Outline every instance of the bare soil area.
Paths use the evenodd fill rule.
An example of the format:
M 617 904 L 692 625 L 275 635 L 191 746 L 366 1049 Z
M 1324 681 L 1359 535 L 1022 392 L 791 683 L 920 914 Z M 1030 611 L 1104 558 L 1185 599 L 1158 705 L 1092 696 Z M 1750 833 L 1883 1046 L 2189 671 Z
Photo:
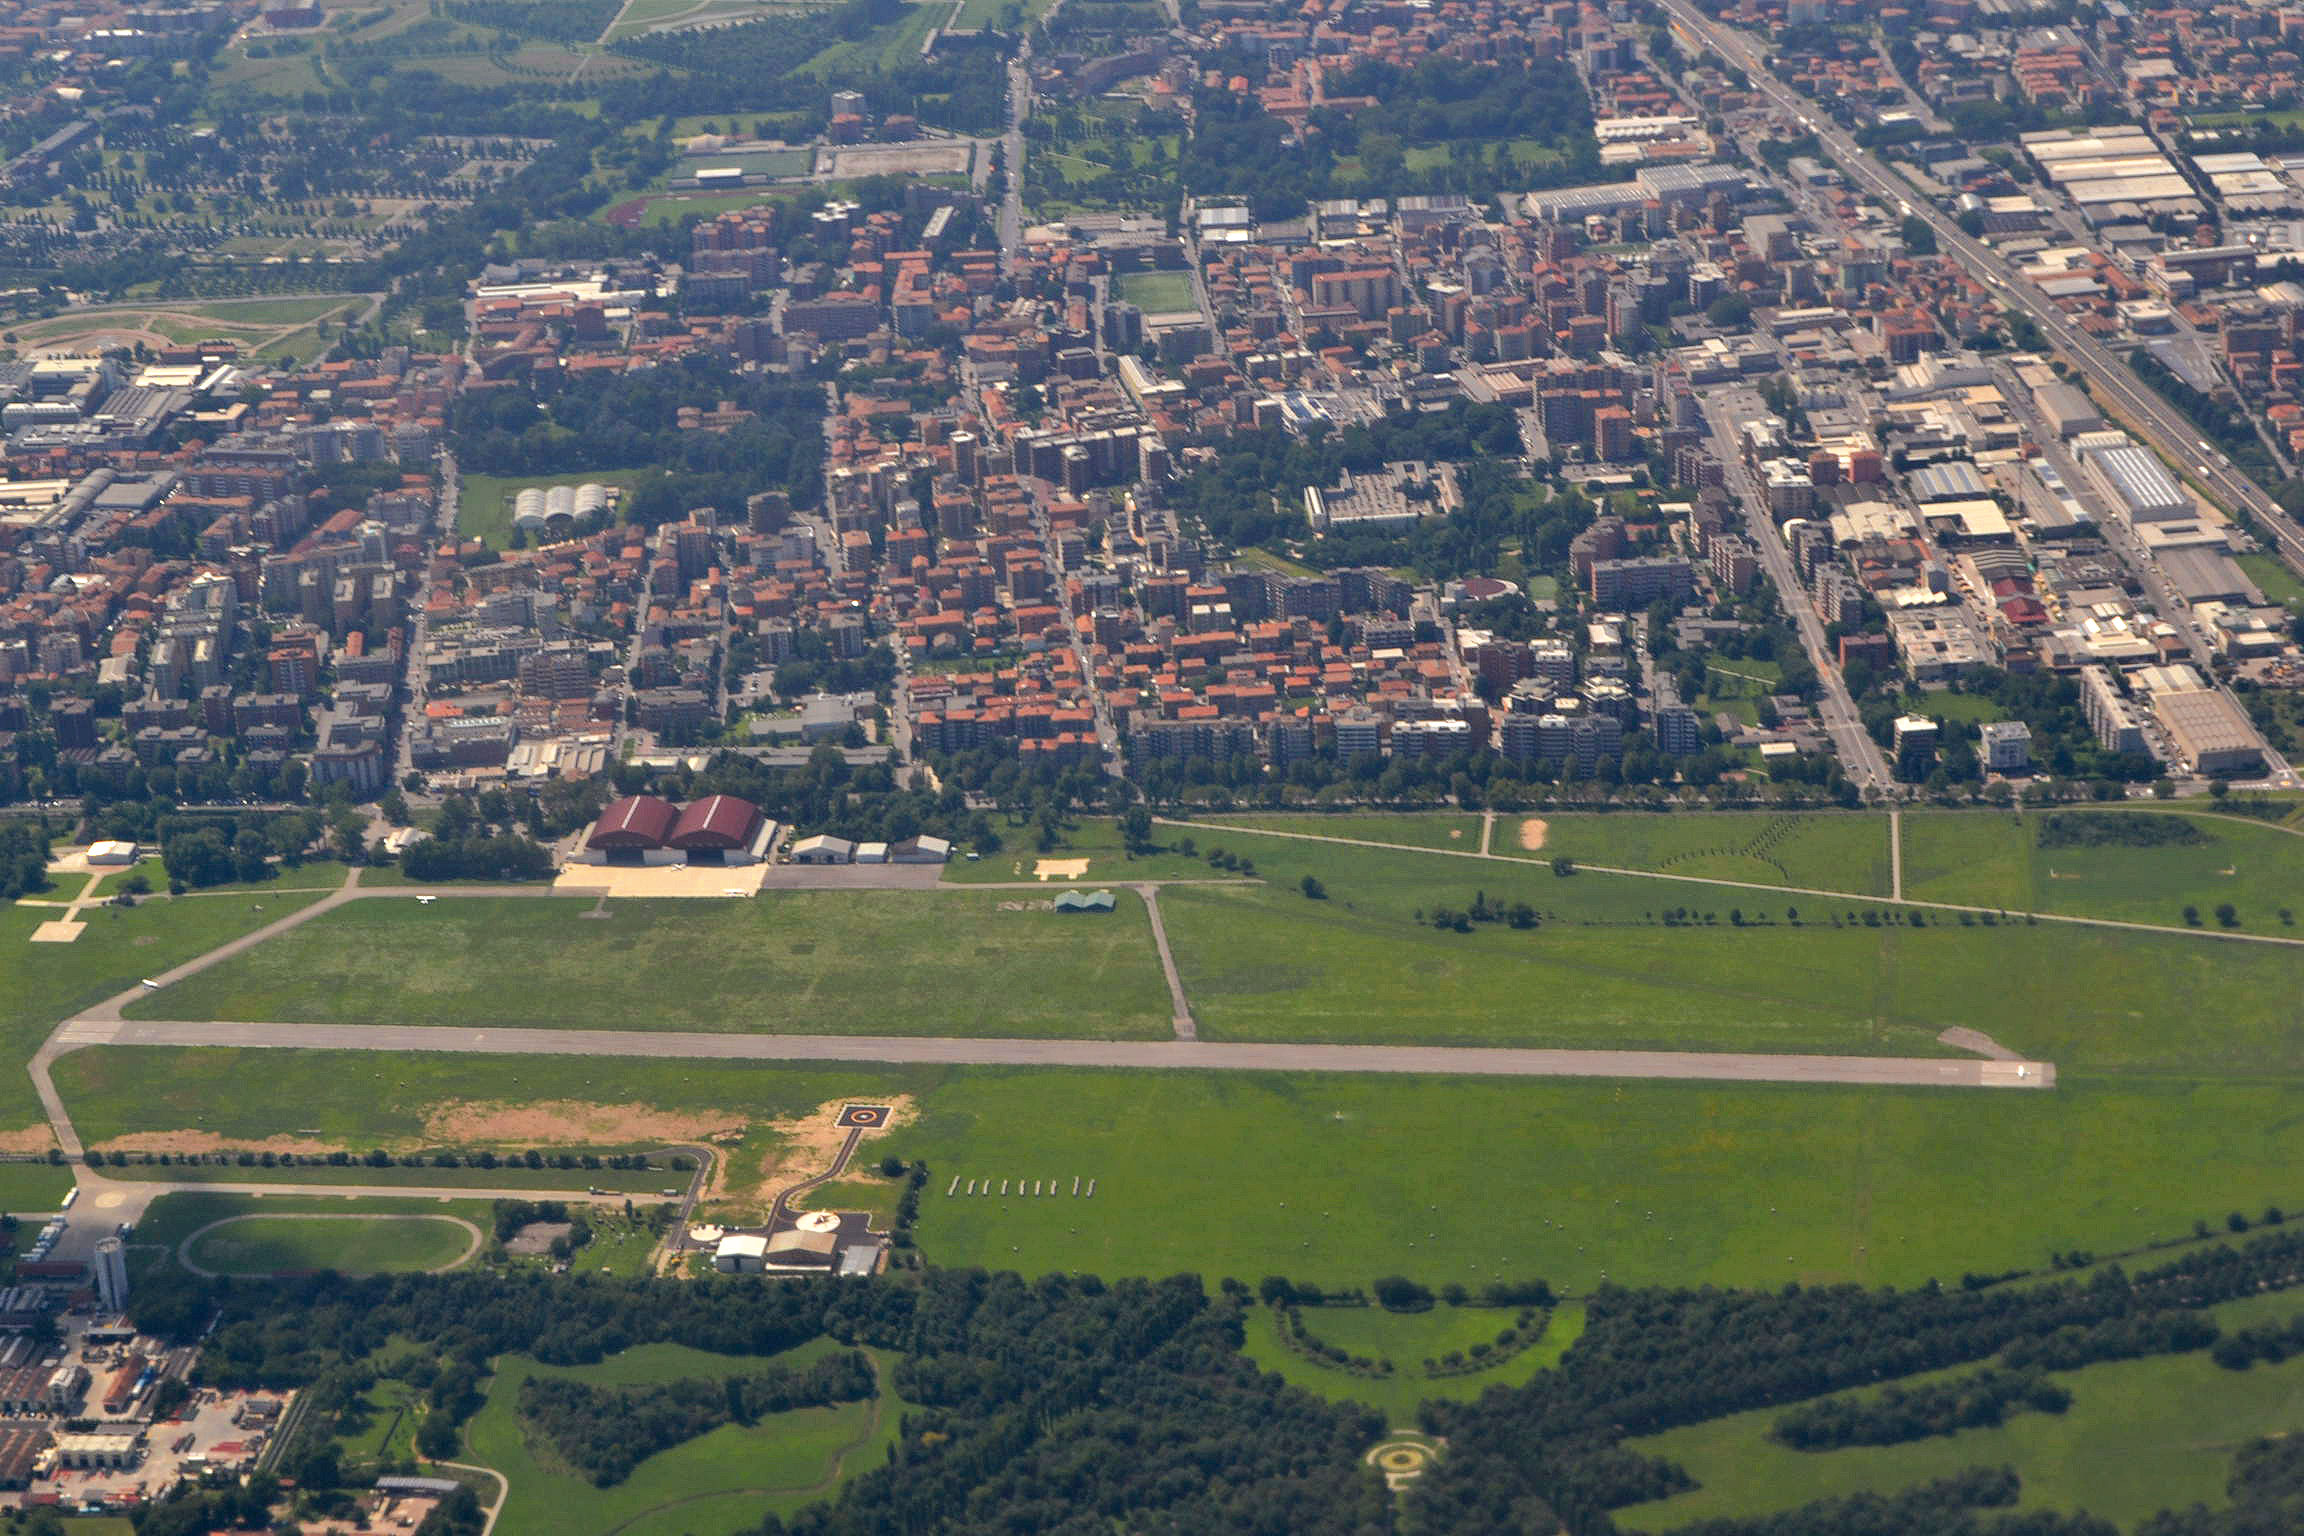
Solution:
M 1547 820 L 1536 817 L 1527 817 L 1522 820 L 1518 833 L 1521 850 L 1531 852 L 1540 851 L 1545 845 L 1549 829 Z

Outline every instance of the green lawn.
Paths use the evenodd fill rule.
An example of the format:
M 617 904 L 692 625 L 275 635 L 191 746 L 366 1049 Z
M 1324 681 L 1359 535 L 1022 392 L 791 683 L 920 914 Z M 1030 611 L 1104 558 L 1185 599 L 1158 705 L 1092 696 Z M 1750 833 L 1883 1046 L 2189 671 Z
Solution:
M 266 1213 L 237 1216 L 191 1240 L 183 1256 L 202 1268 L 223 1274 L 260 1276 L 331 1268 L 349 1274 L 409 1273 L 455 1266 L 471 1248 L 470 1234 L 460 1223 L 427 1215 L 274 1215 Z
M 142 1261 L 173 1263 L 182 1245 L 219 1220 L 235 1223 L 196 1241 L 192 1257 L 212 1267 L 242 1273 L 268 1273 L 275 1269 L 335 1267 L 351 1272 L 390 1272 L 449 1262 L 465 1251 L 470 1237 L 450 1222 L 428 1220 L 437 1216 L 457 1218 L 489 1230 L 494 1208 L 489 1201 L 407 1197 L 238 1194 L 185 1192 L 164 1194 L 151 1203 L 131 1238 L 132 1252 Z M 346 1215 L 378 1217 L 377 1221 L 311 1219 Z
M 64 1195 L 73 1185 L 73 1174 L 69 1166 L 40 1163 L 0 1163 L 0 1210 L 25 1215 L 52 1212 L 59 1209 Z
M 660 1166 L 645 1170 L 531 1168 L 509 1160 L 494 1168 L 370 1167 L 356 1161 L 347 1165 L 243 1166 L 236 1164 L 132 1164 L 108 1166 L 104 1171 L 109 1179 L 201 1184 L 256 1184 L 319 1188 L 368 1185 L 420 1188 L 533 1189 L 542 1194 L 583 1191 L 594 1187 L 637 1195 L 652 1195 L 669 1181 L 684 1182 L 691 1176 Z M 109 1052 L 89 1052 L 69 1060 L 96 1063 L 100 1077 Z M 348 1061 L 339 1064 L 347 1073 L 358 1073 L 358 1064 Z M 70 1169 L 57 1170 L 69 1179 Z
M 729 1536 L 754 1529 L 766 1511 L 784 1515 L 835 1494 L 843 1480 L 881 1462 L 897 1431 L 902 1404 L 888 1394 L 875 1401 L 769 1415 L 750 1426 L 727 1425 L 647 1459 L 622 1483 L 603 1490 L 566 1465 L 548 1443 L 528 1433 L 516 1409 L 521 1382 L 538 1375 L 574 1378 L 600 1386 L 633 1385 L 691 1377 L 721 1378 L 775 1364 L 802 1365 L 838 1347 L 828 1338 L 770 1357 L 717 1356 L 675 1345 L 649 1344 L 583 1367 L 551 1367 L 521 1356 L 499 1358 L 483 1407 L 466 1428 L 466 1457 L 506 1475 L 512 1490 L 495 1529 L 502 1536 L 633 1536 Z
M 2082 1248 L 2106 1254 L 2177 1237 L 2235 1207 L 2297 1206 L 2295 1167 L 2304 1156 L 2304 1092 L 2292 1081 L 2243 1082 L 2193 1072 L 2124 1080 L 2067 1073 L 2050 1094 L 1623 1081 L 738 1064 L 566 1058 L 373 1057 L 391 1081 L 352 1075 L 335 1053 L 117 1047 L 66 1058 L 140 1061 L 116 1086 L 166 1085 L 166 1098 L 70 1093 L 76 1116 L 114 1132 L 205 1123 L 221 1135 L 257 1137 L 316 1126 L 362 1147 L 420 1132 L 433 1105 L 470 1101 L 639 1103 L 677 1114 L 785 1117 L 843 1098 L 914 1094 L 920 1117 L 872 1148 L 929 1164 L 918 1234 L 935 1263 L 1116 1275 L 1293 1276 L 1335 1286 L 1403 1272 L 1432 1285 L 1539 1276 L 1580 1291 L 1600 1281 L 1774 1286 L 1788 1279 L 1902 1284 L 2045 1263 L 2050 1252 Z M 1058 1180 L 1056 1197 L 946 1195 L 953 1178 Z M 347 1208 L 308 1196 L 270 1209 Z M 1093 1198 L 1069 1195 L 1072 1176 L 1098 1180 Z M 258 1072 L 269 1092 L 244 1091 Z
M 1303 1310 L 1304 1325 L 1314 1336 L 1368 1358 L 1391 1358 L 1397 1370 L 1389 1377 L 1367 1377 L 1332 1368 L 1291 1351 L 1281 1340 L 1273 1313 L 1263 1306 L 1249 1310 L 1244 1321 L 1244 1352 L 1261 1367 L 1325 1398 L 1362 1401 L 1384 1412 L 1395 1427 L 1414 1425 L 1420 1403 L 1435 1399 L 1467 1401 L 1496 1386 L 1520 1386 L 1554 1363 L 1583 1328 L 1583 1306 L 1568 1302 L 1552 1319 L 1543 1339 L 1500 1364 L 1480 1371 L 1434 1378 L 1422 1375 L 1422 1359 L 1490 1340 L 1518 1315 L 1510 1309 L 1438 1308 L 1424 1314 L 1396 1315 L 1374 1308 L 1320 1308 Z
M 1040 861 L 1068 862 L 1088 858 L 1088 870 L 1076 879 L 1050 878 L 1052 888 L 1070 884 L 1091 888 L 1134 880 L 1163 879 L 1226 879 L 1229 873 L 1204 863 L 1205 854 L 1219 842 L 1195 827 L 1154 827 L 1154 851 L 1130 856 L 1115 824 L 1110 818 L 1084 818 L 1061 836 L 1057 846 L 1044 852 L 1039 849 L 1037 826 L 995 825 L 1006 846 L 973 861 L 960 851 L 945 868 L 946 884 L 1034 881 Z M 1189 858 L 1170 851 L 1184 836 L 1194 838 L 1198 850 Z
M 2074 1395 L 2066 1414 L 2018 1413 L 2001 1426 L 1892 1446 L 1801 1453 L 1765 1438 L 1781 1408 L 1742 1414 L 1636 1441 L 1630 1448 L 1677 1461 L 1703 1486 L 1677 1497 L 1616 1511 L 1625 1531 L 1665 1531 L 1706 1518 L 1757 1516 L 1816 1499 L 1866 1492 L 1887 1493 L 1978 1465 L 2012 1465 L 2022 1478 L 2021 1508 L 2090 1513 L 2129 1527 L 2162 1508 L 2227 1504 L 2224 1486 L 2234 1452 L 2255 1436 L 2291 1434 L 2304 1425 L 2304 1358 L 2236 1373 L 2220 1368 L 2204 1352 L 2102 1364 L 2054 1376 Z M 2219 1308 L 2220 1321 L 2289 1319 L 2304 1308 L 2292 1293 Z
M 1211 814 L 1208 827 L 1170 826 L 1162 829 L 1163 838 L 1172 842 L 1179 835 L 1193 835 L 1202 851 L 1222 845 L 1226 828 L 1234 827 L 1465 852 L 1479 852 L 1482 819 L 1478 814 L 1446 813 L 1373 814 L 1353 812 L 1329 814 Z M 1499 837 L 1516 823 L 1516 818 L 1498 818 Z
M 1196 307 L 1191 276 L 1182 270 L 1124 273 L 1113 280 L 1118 298 L 1150 314 L 1190 311 Z
M 2304 582 L 2277 556 L 2261 553 L 2237 555 L 2237 562 L 2270 602 L 2284 605 L 2295 611 L 2304 611 Z
M 1547 860 L 1564 855 L 1582 863 L 1710 878 L 1884 896 L 1892 889 L 1887 817 L 1875 813 L 1619 812 L 1598 814 L 1549 814 L 1526 818 L 1500 816 L 1490 851 Z M 1543 825 L 1539 848 L 1525 846 L 1538 838 L 1529 828 L 1534 822 Z
M 44 1123 L 38 1102 L 21 1067 L 58 1022 L 82 1009 L 136 985 L 139 979 L 180 963 L 317 899 L 314 893 L 279 892 L 255 902 L 228 898 L 145 902 L 132 909 L 101 907 L 84 911 L 85 931 L 71 944 L 31 944 L 28 936 L 43 921 L 62 915 L 55 909 L 0 905 L 0 1060 L 20 1064 L 0 1075 L 0 1132 Z M 74 876 L 61 886 L 66 894 L 75 894 L 83 879 Z
M 1115 913 L 1087 919 L 1052 914 L 1027 892 L 781 891 L 748 902 L 622 901 L 594 919 L 583 902 L 465 898 L 433 906 L 375 900 L 345 906 L 167 990 L 143 1009 L 151 1016 L 372 1023 L 476 1023 L 496 1026 L 698 1030 L 715 1032 L 1158 1037 L 1169 1033 L 1170 1009 L 1140 898 L 1123 890 Z
M 2172 925 L 2183 923 L 2182 908 L 2193 905 L 2211 928 L 2218 904 L 2233 903 L 2244 931 L 2303 937 L 2304 932 L 2278 917 L 2280 909 L 2304 910 L 2304 835 L 2232 816 L 2188 815 L 2181 818 L 2200 832 L 2204 842 L 2146 847 L 2038 847 L 2039 813 L 1916 813 L 1903 816 L 1906 894 L 1913 898 Z M 2102 814 L 2168 816 L 2178 813 L 2137 807 Z
M 467 537 L 478 537 L 493 549 L 505 549 L 511 544 L 513 503 L 522 488 L 595 483 L 624 487 L 627 491 L 638 481 L 642 470 L 604 470 L 585 473 L 538 478 L 505 477 L 470 474 L 460 477 L 456 531 Z

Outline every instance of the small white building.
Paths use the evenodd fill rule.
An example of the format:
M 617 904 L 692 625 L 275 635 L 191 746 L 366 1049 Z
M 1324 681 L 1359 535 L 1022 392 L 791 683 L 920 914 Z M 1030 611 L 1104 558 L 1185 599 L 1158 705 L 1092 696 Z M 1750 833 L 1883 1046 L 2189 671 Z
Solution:
M 764 1235 L 733 1233 L 722 1237 L 715 1248 L 713 1262 L 716 1271 L 729 1274 L 761 1273 L 765 1267 L 768 1240 Z
M 890 862 L 889 844 L 877 841 L 856 844 L 854 852 L 854 862 L 861 864 L 885 864 Z
M 2027 724 L 2021 721 L 1992 721 L 1980 726 L 1983 766 L 1990 772 L 2006 774 L 2024 771 L 2031 766 L 2031 733 Z
M 794 863 L 813 865 L 846 864 L 855 861 L 856 845 L 849 840 L 825 834 L 816 834 L 799 840 L 792 847 L 791 858 Z
M 94 843 L 86 850 L 86 863 L 91 866 L 128 866 L 137 862 L 140 852 L 139 844 L 132 841 L 107 840 Z
M 950 860 L 953 845 L 949 840 L 929 835 L 920 836 L 888 845 L 888 861 L 897 864 L 943 864 Z

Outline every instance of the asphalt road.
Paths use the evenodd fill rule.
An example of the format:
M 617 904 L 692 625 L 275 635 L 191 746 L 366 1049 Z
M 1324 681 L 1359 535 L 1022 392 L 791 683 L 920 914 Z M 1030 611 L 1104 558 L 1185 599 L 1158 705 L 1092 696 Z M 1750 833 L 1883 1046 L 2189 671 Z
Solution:
M 562 1029 L 487 1029 L 282 1023 L 83 1019 L 63 1026 L 49 1043 L 54 1055 L 86 1047 L 120 1045 L 272 1048 L 759 1061 L 833 1061 L 959 1065 L 1659 1079 L 1920 1086 L 2050 1088 L 2056 1080 L 2052 1064 L 1945 1059 L 1727 1053 L 1298 1044 L 719 1034 Z
M 2069 316 L 2024 281 L 2010 282 L 2007 268 L 1997 253 L 1971 237 L 1930 200 L 1899 179 L 1833 121 L 1822 106 L 1797 94 L 1768 68 L 1766 53 L 1751 37 L 1704 14 L 1688 0 L 1663 0 L 1664 7 L 1685 29 L 1747 72 L 1755 87 L 1776 106 L 1810 129 L 1854 182 L 1900 212 L 1908 212 L 1930 226 L 1943 253 L 1959 261 L 2007 306 L 2028 313 L 2054 348 L 2080 367 L 2097 399 L 2110 405 L 2133 431 L 2172 462 L 2185 467 L 2222 505 L 2244 507 L 2270 536 L 2278 552 L 2290 566 L 2304 573 L 2304 531 L 2262 488 L 2208 446 L 2188 418 L 2138 379 L 2123 359 L 2077 327 Z M 2293 783 L 2293 772 L 2285 760 L 2267 747 L 2268 778 Z

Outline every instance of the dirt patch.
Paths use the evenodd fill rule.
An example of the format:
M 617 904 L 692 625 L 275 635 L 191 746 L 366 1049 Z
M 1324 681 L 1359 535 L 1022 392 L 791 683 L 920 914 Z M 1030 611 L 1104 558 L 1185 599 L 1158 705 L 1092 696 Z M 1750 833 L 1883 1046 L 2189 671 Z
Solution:
M 770 1205 L 781 1191 L 828 1170 L 849 1132 L 836 1124 L 840 1111 L 849 1100 L 832 1100 L 801 1118 L 768 1122 L 766 1127 L 778 1138 L 763 1156 L 757 1169 L 736 1168 L 734 1198 Z M 888 1128 L 911 1123 L 917 1116 L 916 1102 L 910 1095 L 874 1096 L 873 1102 L 887 1105 L 890 1112 L 885 1126 L 864 1132 L 855 1158 L 865 1161 L 870 1143 Z
M 0 1152 L 15 1153 L 44 1153 L 56 1144 L 50 1127 L 40 1125 L 14 1131 L 0 1132 Z
M 348 1149 L 338 1144 L 311 1138 L 281 1135 L 258 1140 L 228 1138 L 207 1131 L 185 1130 L 170 1132 L 142 1132 L 111 1139 L 102 1143 L 102 1148 L 110 1151 L 203 1154 L 246 1151 L 260 1153 L 319 1155 Z
M 674 1113 L 643 1104 L 608 1105 L 578 1101 L 551 1101 L 527 1104 L 492 1101 L 451 1101 L 431 1111 L 425 1122 L 425 1145 L 542 1147 L 554 1145 L 609 1146 L 642 1146 L 700 1142 L 742 1135 L 745 1119 L 729 1112 Z
M 1518 831 L 1519 845 L 1523 851 L 1533 852 L 1539 851 L 1545 846 L 1549 829 L 1547 820 L 1536 817 L 1523 818 Z
M 1043 882 L 1051 879 L 1074 880 L 1086 875 L 1090 866 L 1090 859 L 1040 859 L 1035 862 L 1034 878 Z
M 504 1244 L 505 1253 L 521 1256 L 536 1257 L 549 1253 L 555 1240 L 571 1236 L 574 1224 L 567 1222 L 530 1222 L 520 1227 Z

